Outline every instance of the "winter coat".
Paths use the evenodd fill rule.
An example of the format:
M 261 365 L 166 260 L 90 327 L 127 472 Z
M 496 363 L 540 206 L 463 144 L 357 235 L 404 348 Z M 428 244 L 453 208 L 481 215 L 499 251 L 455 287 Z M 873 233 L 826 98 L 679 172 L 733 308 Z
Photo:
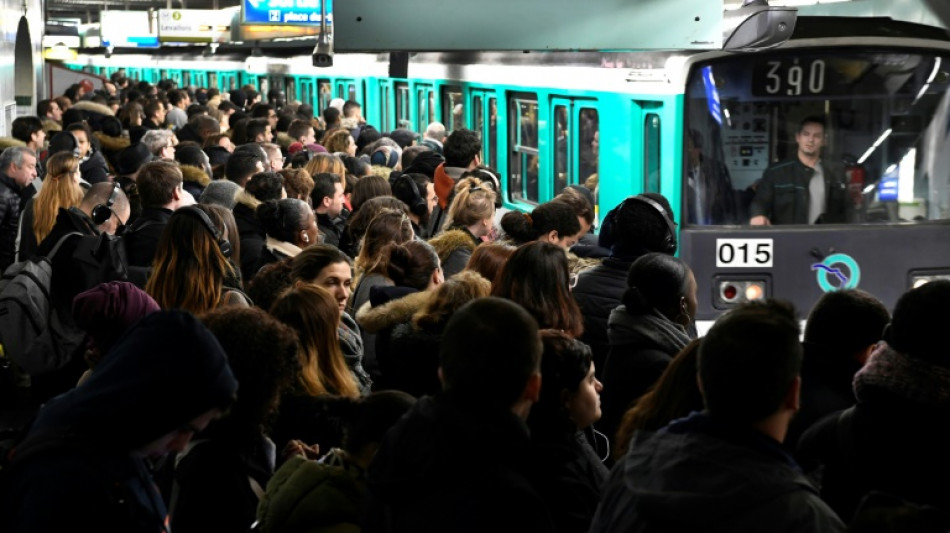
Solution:
M 243 190 L 237 193 L 236 198 L 237 203 L 233 209 L 233 213 L 240 238 L 241 250 L 241 263 L 240 267 L 243 279 L 246 283 L 254 277 L 260 268 L 263 254 L 265 247 L 266 233 L 261 222 L 256 215 L 256 208 L 261 202 Z
M 419 353 L 412 351 L 412 346 L 405 343 L 410 340 L 407 332 L 413 331 L 410 321 L 413 315 L 424 307 L 431 296 L 430 292 L 422 291 L 412 293 L 377 306 L 364 306 L 357 315 L 357 320 L 363 331 L 375 334 L 376 340 L 375 354 L 379 368 L 379 379 L 374 384 L 376 390 L 393 389 L 401 390 L 417 397 L 439 391 L 441 387 L 437 386 L 433 391 L 431 386 L 419 387 L 420 383 L 430 385 L 433 379 L 438 386 L 437 372 L 438 358 L 437 341 L 435 367 L 425 363 L 430 362 L 427 353 Z
M 602 417 L 597 427 L 610 438 L 614 436 L 624 413 L 633 401 L 643 395 L 657 380 L 675 355 L 691 341 L 684 328 L 674 323 L 655 310 L 642 314 L 630 313 L 624 305 L 620 305 L 611 312 L 608 329 L 610 347 L 601 377 L 604 389 L 602 395 Z
M 432 238 L 428 241 L 438 253 L 445 279 L 464 270 L 475 249 L 482 242 L 464 228 L 452 228 Z
M 601 264 L 579 273 L 576 284 L 572 290 L 572 294 L 582 312 L 584 319 L 584 331 L 580 339 L 591 347 L 594 361 L 598 375 L 603 375 L 602 373 L 609 349 L 607 325 L 611 312 L 621 304 L 621 298 L 627 287 L 626 279 L 632 262 L 624 261 L 614 258 L 605 258 Z
M 345 218 L 339 217 L 331 220 L 327 214 L 323 213 L 317 213 L 316 218 L 320 234 L 323 235 L 325 244 L 329 244 L 339 248 L 343 232 L 345 228 L 346 222 Z
M 529 437 L 525 422 L 507 410 L 480 412 L 462 407 L 449 396 L 441 395 L 423 398 L 389 431 L 368 472 L 369 495 L 362 531 L 369 533 L 388 531 L 428 533 L 433 532 L 548 532 L 554 529 L 542 498 L 526 479 Z
M 642 431 L 636 434 L 630 450 L 613 469 L 604 488 L 600 506 L 592 523 L 591 533 L 692 531 L 717 532 L 807 532 L 817 533 L 845 531 L 845 527 L 831 509 L 818 497 L 817 492 L 779 443 L 752 429 L 735 430 L 719 427 L 704 414 L 696 413 L 657 432 Z
M 4 174 L 0 174 L 0 271 L 6 270 L 15 260 L 15 244 L 17 237 L 19 224 L 21 199 L 21 189 L 13 179 Z
M 211 178 L 201 168 L 189 165 L 180 165 L 183 176 L 183 188 L 191 194 L 197 201 L 206 186 L 211 182 Z
M 379 286 L 392 286 L 393 282 L 381 274 L 371 274 L 362 276 L 350 296 L 346 312 L 352 315 L 356 315 L 358 310 L 369 301 L 371 288 Z M 380 373 L 376 358 L 375 348 L 376 344 L 376 335 L 360 327 L 363 346 L 363 366 L 375 382 L 380 379 Z
M 145 207 L 137 219 L 127 230 L 123 237 L 126 247 L 129 265 L 148 268 L 152 266 L 154 259 L 162 234 L 172 215 L 173 211 L 163 208 Z

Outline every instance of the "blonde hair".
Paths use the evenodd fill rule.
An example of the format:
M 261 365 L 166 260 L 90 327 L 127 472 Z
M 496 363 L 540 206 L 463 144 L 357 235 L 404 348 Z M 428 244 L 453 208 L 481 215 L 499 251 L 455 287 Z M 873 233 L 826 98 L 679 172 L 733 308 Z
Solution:
M 315 285 L 304 283 L 283 293 L 271 308 L 270 313 L 282 322 L 296 330 L 300 341 L 298 355 L 301 371 L 298 377 L 298 384 L 312 397 L 330 394 L 355 398 L 360 396 L 359 386 L 354 375 L 347 365 L 338 341 L 338 327 L 341 315 L 337 301 L 327 290 Z
M 342 160 L 338 157 L 329 153 L 316 153 L 306 165 L 306 169 L 312 177 L 319 173 L 332 173 L 341 176 L 345 176 L 346 172 L 346 168 Z
M 48 172 L 47 179 L 34 201 L 32 229 L 37 243 L 41 243 L 50 233 L 55 223 L 60 208 L 67 208 L 80 205 L 84 194 L 83 189 L 73 178 L 73 173 L 79 170 L 79 160 L 70 152 L 61 152 L 51 156 L 47 163 Z
M 488 184 L 475 177 L 468 177 L 460 180 L 456 185 L 454 191 L 454 197 L 448 209 L 447 217 L 443 225 L 443 230 L 456 226 L 468 227 L 484 219 L 492 217 L 495 211 L 495 202 L 496 194 Z
M 469 301 L 490 296 L 492 284 L 476 271 L 464 270 L 447 279 L 437 287 L 422 309 L 416 312 L 412 318 L 412 323 L 416 329 L 434 331 L 441 329 L 455 312 Z

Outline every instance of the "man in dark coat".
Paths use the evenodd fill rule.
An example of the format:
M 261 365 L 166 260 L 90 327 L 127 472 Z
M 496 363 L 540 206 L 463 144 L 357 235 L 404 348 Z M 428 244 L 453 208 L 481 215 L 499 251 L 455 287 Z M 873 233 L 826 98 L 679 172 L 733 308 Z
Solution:
M 172 214 L 178 207 L 194 204 L 194 198 L 183 189 L 183 174 L 176 163 L 162 160 L 155 160 L 147 163 L 141 167 L 136 179 L 137 188 L 141 199 L 142 213 L 129 228 L 124 237 L 127 250 L 129 265 L 144 268 L 151 267 L 160 238 Z M 140 281 L 133 279 L 136 283 Z
M 15 254 L 15 246 L 21 209 L 23 202 L 23 193 L 37 176 L 36 166 L 37 162 L 36 154 L 32 150 L 22 147 L 8 147 L 0 155 L 0 273 L 14 262 Z
M 529 439 L 525 420 L 540 391 L 540 362 L 541 346 L 536 323 L 523 309 L 507 300 L 486 297 L 471 302 L 456 312 L 447 325 L 441 346 L 439 371 L 444 391 L 437 396 L 423 398 L 389 433 L 368 472 L 370 493 L 363 531 L 420 532 L 489 531 L 554 531 L 543 501 L 525 477 Z
M 798 407 L 801 383 L 799 373 L 802 357 L 797 319 L 791 307 L 770 301 L 744 304 L 718 320 L 700 345 L 698 378 L 707 410 L 676 421 L 656 432 L 642 431 L 636 434 L 627 455 L 611 471 L 590 531 L 594 533 L 666 531 L 749 532 L 842 532 L 846 527 L 823 501 L 781 444 L 790 421 Z

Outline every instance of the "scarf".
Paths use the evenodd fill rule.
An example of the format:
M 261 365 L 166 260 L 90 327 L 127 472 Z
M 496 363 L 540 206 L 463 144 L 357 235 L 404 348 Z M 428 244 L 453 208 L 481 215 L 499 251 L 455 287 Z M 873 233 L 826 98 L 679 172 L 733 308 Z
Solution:
M 950 369 L 898 352 L 884 342 L 874 350 L 866 364 L 854 377 L 853 385 L 855 396 L 859 402 L 866 401 L 874 388 L 880 388 L 914 403 L 924 404 L 950 410 Z

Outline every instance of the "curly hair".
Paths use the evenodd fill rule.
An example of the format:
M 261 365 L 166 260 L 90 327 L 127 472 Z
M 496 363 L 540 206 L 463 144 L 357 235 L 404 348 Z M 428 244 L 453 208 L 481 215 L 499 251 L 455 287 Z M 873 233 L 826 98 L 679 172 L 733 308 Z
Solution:
M 489 296 L 491 292 L 491 283 L 478 273 L 470 270 L 464 270 L 449 278 L 442 284 L 438 286 L 422 308 L 413 315 L 412 324 L 416 329 L 434 332 L 441 331 L 455 312 L 465 304 L 475 299 Z

